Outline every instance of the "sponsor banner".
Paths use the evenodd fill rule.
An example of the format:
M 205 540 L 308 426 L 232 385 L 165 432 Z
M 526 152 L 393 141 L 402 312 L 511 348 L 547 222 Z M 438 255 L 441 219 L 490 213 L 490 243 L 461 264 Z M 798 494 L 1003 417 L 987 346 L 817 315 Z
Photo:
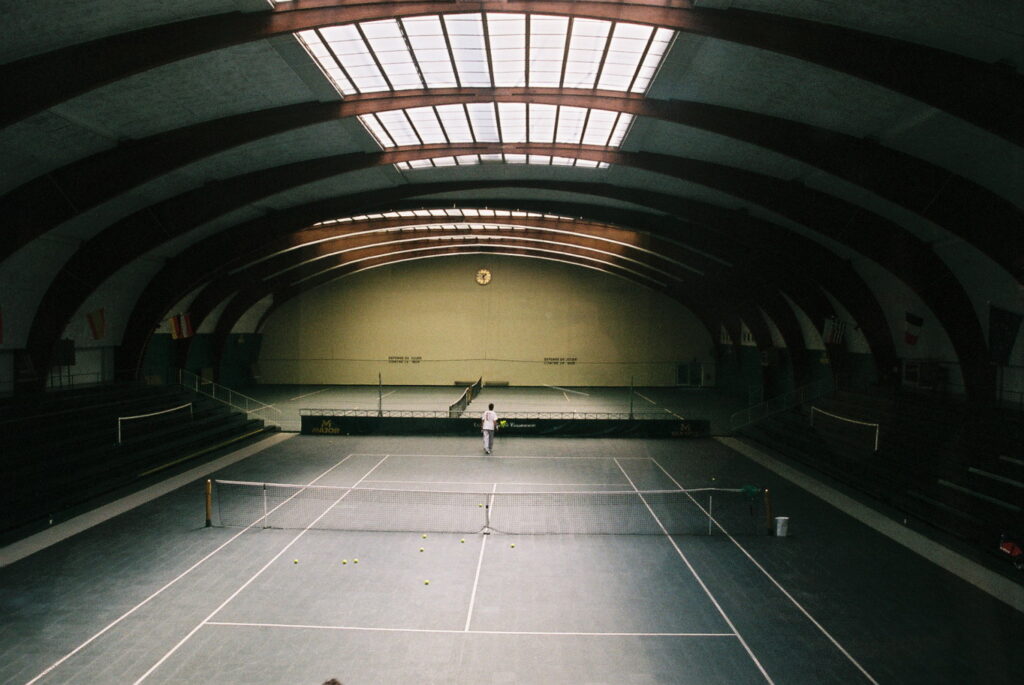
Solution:
M 497 438 L 517 436 L 630 437 L 666 438 L 671 437 L 708 437 L 710 422 L 702 420 L 643 420 L 538 418 L 534 419 L 507 419 L 499 423 Z M 301 419 L 301 433 L 311 435 L 447 435 L 479 436 L 481 432 L 480 419 L 466 418 L 447 418 L 303 415 Z

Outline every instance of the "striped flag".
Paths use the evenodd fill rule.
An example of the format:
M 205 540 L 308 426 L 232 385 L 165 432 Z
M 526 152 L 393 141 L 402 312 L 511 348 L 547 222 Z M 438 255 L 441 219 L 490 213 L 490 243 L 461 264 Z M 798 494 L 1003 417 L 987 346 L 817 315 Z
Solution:
M 181 323 L 181 334 L 183 338 L 189 338 L 194 335 L 194 331 L 192 325 L 190 313 L 179 314 L 179 318 Z
M 845 331 L 847 326 L 846 322 L 842 321 L 835 317 L 827 317 L 825 321 L 823 332 L 823 339 L 826 344 L 833 344 L 837 345 L 842 343 L 845 335 Z
M 905 318 L 905 341 L 907 345 L 916 345 L 924 322 L 923 318 L 906 311 Z
M 172 315 L 169 320 L 172 340 L 177 340 L 182 338 L 182 332 L 180 315 Z

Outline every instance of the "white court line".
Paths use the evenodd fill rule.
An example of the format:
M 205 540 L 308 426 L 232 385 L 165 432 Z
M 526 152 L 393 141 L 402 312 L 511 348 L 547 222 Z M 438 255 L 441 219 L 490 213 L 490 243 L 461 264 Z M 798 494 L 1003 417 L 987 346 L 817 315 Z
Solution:
M 470 599 L 464 631 L 468 633 L 470 626 L 482 565 L 486 543 L 489 537 L 488 535 L 484 535 L 482 540 Z M 493 497 L 497 487 L 497 482 L 492 485 L 492 491 L 488 507 L 493 506 Z
M 307 397 L 327 391 L 332 388 L 323 388 L 323 389 L 298 396 L 290 398 L 288 401 L 293 401 Z
M 543 386 L 555 390 L 560 391 L 564 394 L 567 393 L 571 393 L 590 397 L 590 394 L 585 392 L 570 389 L 557 386 L 545 385 Z
M 600 487 L 621 487 L 629 484 L 625 483 L 573 483 L 551 482 L 502 482 L 497 485 L 507 486 L 512 485 L 547 486 L 577 486 Z M 487 482 L 463 481 L 426 481 L 404 480 L 366 480 L 365 483 L 396 483 L 425 485 L 440 484 L 471 485 L 481 485 L 492 484 L 491 480 Z
M 197 625 L 169 651 L 139 678 L 135 681 L 135 685 L 142 682 L 170 657 L 204 625 L 218 613 L 231 601 L 246 588 L 303 536 L 339 502 L 352 490 L 348 489 L 345 493 L 304 529 L 300 532 L 260 569 L 216 608 L 213 612 Z M 385 454 L 363 477 L 351 487 L 354 488 L 382 464 L 388 458 Z
M 183 578 L 245 533 L 252 529 L 255 522 L 240 531 L 194 564 L 175 578 L 154 592 L 141 602 L 130 609 L 49 667 L 26 684 L 31 685 L 54 670 L 71 657 L 77 653 L 156 597 Z M 311 481 L 308 485 L 312 485 L 350 458 L 350 454 Z
M 643 496 L 638 494 L 641 500 L 663 532 L 665 536 L 707 596 L 734 634 L 768 683 L 774 682 L 765 670 L 731 620 L 724 611 L 717 600 L 674 540 Z M 614 460 L 635 491 L 640 492 L 618 460 Z M 677 487 L 682 488 L 677 481 Z
M 517 459 L 566 460 L 595 460 L 610 461 L 613 457 L 599 456 L 571 456 L 511 455 L 499 457 L 501 461 Z M 388 454 L 393 459 L 399 457 L 430 458 L 461 458 L 486 460 L 493 463 L 495 458 L 482 455 L 452 454 L 393 453 Z M 615 459 L 624 461 L 635 460 L 650 460 L 650 457 L 619 457 Z M 381 456 L 381 453 L 354 453 L 353 456 Z
M 308 629 L 319 630 L 409 633 L 455 634 L 460 635 L 468 634 L 520 636 L 613 637 L 718 637 L 736 638 L 735 633 L 697 633 L 675 632 L 568 632 L 522 631 L 474 630 L 399 628 L 289 624 L 209 621 L 206 625 L 228 627 L 245 627 L 291 629 Z
M 691 496 L 689 497 L 695 504 L 703 512 L 754 565 L 757 569 L 761 571 L 794 606 L 871 682 L 878 685 L 878 683 L 852 655 L 779 583 L 732 535 L 731 535 Z M 677 486 L 681 489 L 683 488 L 673 476 L 652 457 L 652 462 Z
M 658 403 L 639 392 L 634 391 L 636 395 L 657 407 L 660 407 Z M 661 407 L 664 411 L 672 415 L 681 420 L 685 420 L 684 417 L 676 413 L 665 407 Z

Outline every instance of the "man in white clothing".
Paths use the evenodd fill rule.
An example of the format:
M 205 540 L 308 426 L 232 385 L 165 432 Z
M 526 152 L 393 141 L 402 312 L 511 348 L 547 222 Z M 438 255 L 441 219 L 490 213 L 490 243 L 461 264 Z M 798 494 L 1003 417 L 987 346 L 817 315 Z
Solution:
M 484 449 L 487 454 L 490 454 L 493 446 L 493 440 L 498 418 L 495 412 L 493 403 L 492 402 L 482 416 L 482 425 Z

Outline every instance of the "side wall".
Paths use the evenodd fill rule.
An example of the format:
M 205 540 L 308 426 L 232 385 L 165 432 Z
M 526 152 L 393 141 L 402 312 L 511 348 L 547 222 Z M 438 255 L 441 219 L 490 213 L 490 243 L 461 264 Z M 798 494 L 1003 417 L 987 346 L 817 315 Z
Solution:
M 515 385 L 636 386 L 676 384 L 679 364 L 713 360 L 713 339 L 688 309 L 666 296 L 601 272 L 533 259 L 480 255 L 429 259 L 374 269 L 327 284 L 288 302 L 270 316 L 264 326 L 260 365 L 262 383 L 345 384 L 376 384 L 379 372 L 386 384 L 448 385 L 482 376 L 490 382 L 505 381 Z M 474 276 L 480 268 L 488 268 L 494 276 L 488 285 L 477 285 Z

